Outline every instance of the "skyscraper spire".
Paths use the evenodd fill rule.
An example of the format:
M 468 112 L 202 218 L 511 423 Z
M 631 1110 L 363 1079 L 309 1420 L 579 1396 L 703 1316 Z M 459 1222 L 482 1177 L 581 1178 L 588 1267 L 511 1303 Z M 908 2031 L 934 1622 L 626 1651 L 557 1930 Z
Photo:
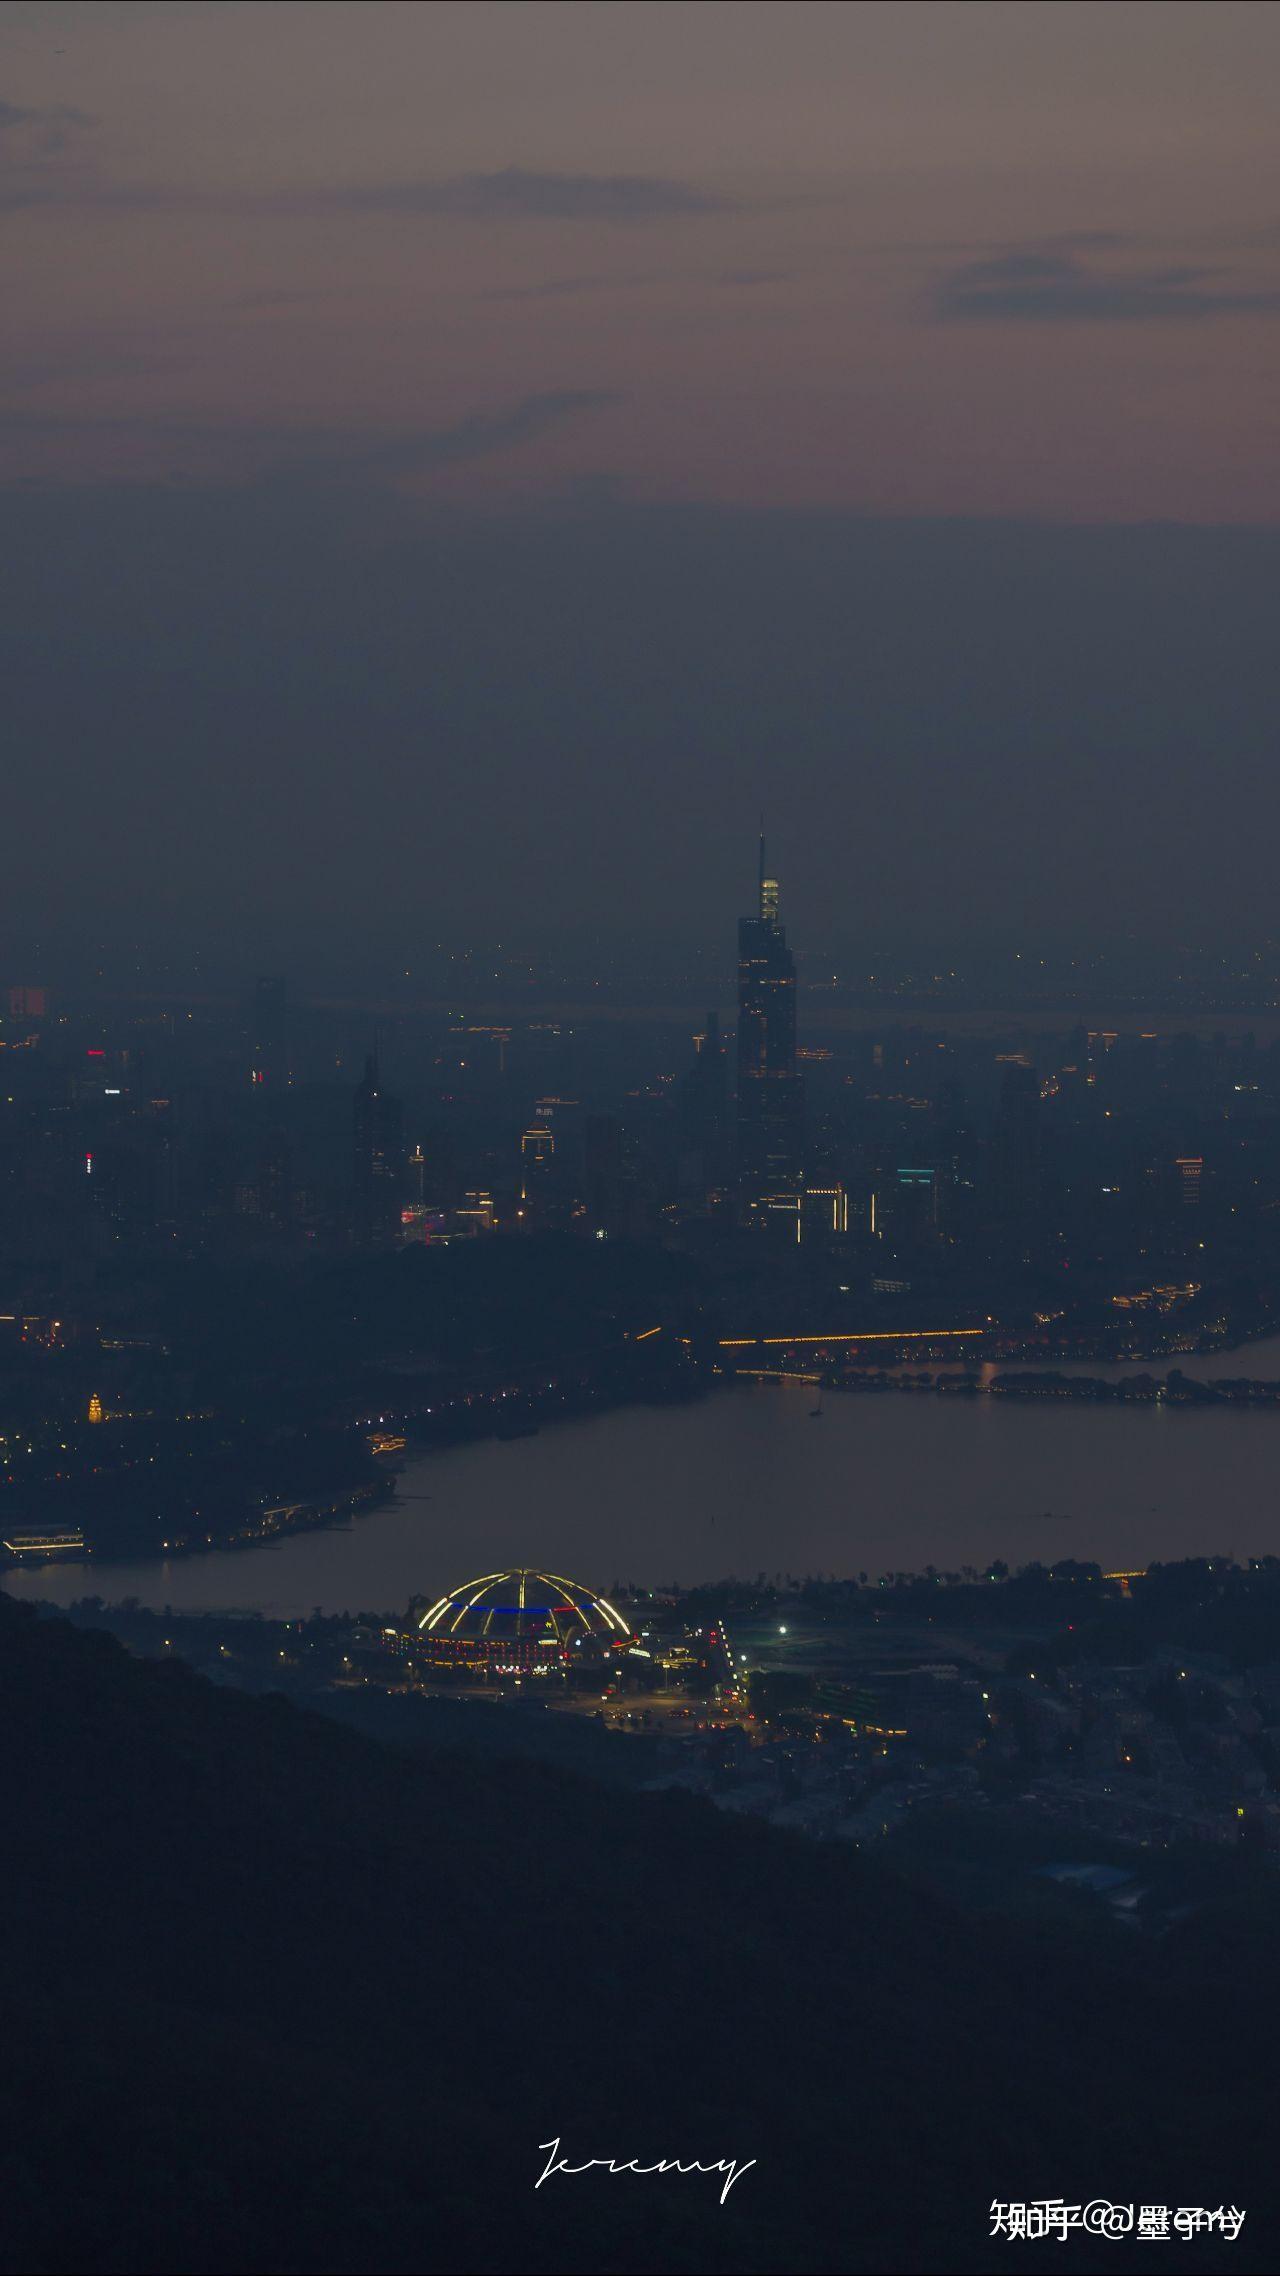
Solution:
M 762 815 L 759 842 L 758 891 L 758 914 L 761 921 L 776 925 L 778 918 L 778 882 L 768 874 L 763 817 Z
M 770 1197 L 798 1191 L 802 1146 L 802 1084 L 796 1068 L 795 967 L 779 917 L 777 880 L 769 874 L 764 829 L 760 827 L 757 913 L 739 923 L 738 1070 L 737 1098 L 739 1203 L 749 1222 Z

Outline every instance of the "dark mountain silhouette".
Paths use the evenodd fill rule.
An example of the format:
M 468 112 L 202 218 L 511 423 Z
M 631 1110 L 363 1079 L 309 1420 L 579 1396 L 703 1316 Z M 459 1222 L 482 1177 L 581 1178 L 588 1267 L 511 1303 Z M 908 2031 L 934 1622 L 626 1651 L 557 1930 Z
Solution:
M 727 1818 L 696 1800 L 607 1789 L 536 1763 L 401 1752 L 274 1699 L 242 1696 L 0 1599 L 2 1737 L 0 2267 L 33 2271 L 983 2270 L 992 2266 L 1131 2268 L 1138 2244 L 1011 2247 L 989 2241 L 989 2201 L 1043 2195 L 1250 2207 L 1239 2243 L 1171 2245 L 1181 2268 L 1264 2268 L 1275 2251 L 1263 2079 L 1273 2070 L 1277 1966 L 1270 1882 L 1159 1941 L 1109 1927 L 965 1918 L 893 1879 L 878 1862 Z M 553 2136 L 569 2157 L 757 2159 L 721 2208 L 718 2176 L 580 2175 L 533 2188 Z

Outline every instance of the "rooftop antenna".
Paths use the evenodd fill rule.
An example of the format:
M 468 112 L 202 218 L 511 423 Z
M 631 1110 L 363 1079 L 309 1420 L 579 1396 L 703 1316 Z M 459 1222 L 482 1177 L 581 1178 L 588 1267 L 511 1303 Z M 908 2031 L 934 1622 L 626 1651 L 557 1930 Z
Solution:
M 776 926 L 778 918 L 778 894 L 777 881 L 767 874 L 766 859 L 766 848 L 762 814 L 759 847 L 758 898 L 758 909 L 760 920 Z

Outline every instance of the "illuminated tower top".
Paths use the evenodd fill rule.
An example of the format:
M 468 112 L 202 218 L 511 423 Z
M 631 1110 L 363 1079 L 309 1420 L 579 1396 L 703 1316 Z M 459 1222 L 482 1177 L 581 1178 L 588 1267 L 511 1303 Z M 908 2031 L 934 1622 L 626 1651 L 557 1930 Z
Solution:
M 796 972 L 779 917 L 779 883 L 768 872 L 764 831 L 760 831 L 757 914 L 739 920 L 737 1075 L 737 1161 L 740 1200 L 748 1216 L 765 1197 L 795 1190 L 800 1174 L 803 1137 L 803 1090 L 796 1064 Z
M 759 843 L 759 873 L 758 877 L 759 915 L 762 922 L 776 927 L 778 921 L 779 888 L 777 879 L 769 875 L 767 870 L 765 836 L 762 828 Z

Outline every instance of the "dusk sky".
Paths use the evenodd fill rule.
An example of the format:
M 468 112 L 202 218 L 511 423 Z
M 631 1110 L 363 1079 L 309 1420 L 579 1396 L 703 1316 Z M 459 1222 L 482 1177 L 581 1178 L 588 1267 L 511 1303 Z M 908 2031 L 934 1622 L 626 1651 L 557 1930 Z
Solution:
M 1280 11 L 1264 5 L 335 5 L 95 5 L 0 8 L 5 675 L 16 742 L 4 886 L 13 941 L 50 937 L 49 878 L 87 924 L 128 925 L 165 874 L 157 916 L 258 950 L 295 927 L 300 950 L 372 896 L 399 939 L 424 909 L 446 929 L 653 922 L 699 937 L 742 899 L 755 811 L 769 809 L 796 935 L 866 924 L 937 936 L 991 918 L 1068 933 L 1120 917 L 1155 931 L 1270 924 L 1276 780 L 1277 344 L 1280 339 Z

